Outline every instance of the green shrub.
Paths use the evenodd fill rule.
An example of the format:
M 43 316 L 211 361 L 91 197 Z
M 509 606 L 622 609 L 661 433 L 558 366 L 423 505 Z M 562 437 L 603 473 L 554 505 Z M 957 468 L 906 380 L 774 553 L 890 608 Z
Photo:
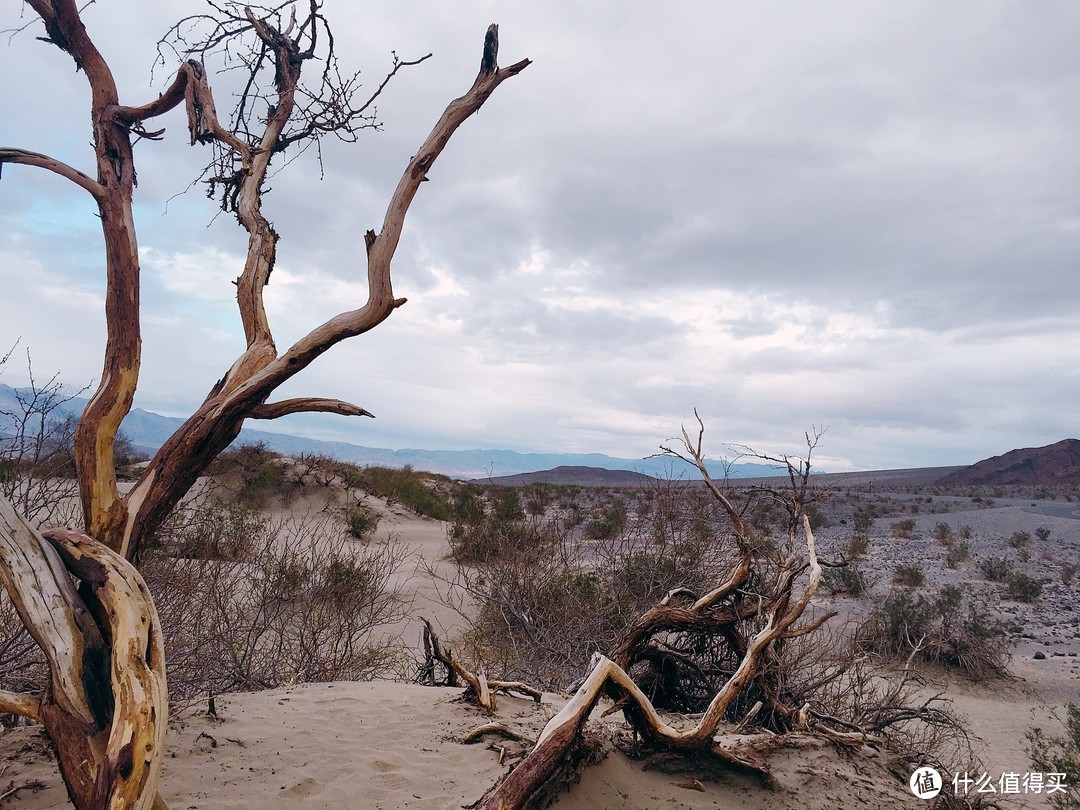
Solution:
M 1035 530 L 1035 535 L 1037 539 L 1041 541 L 1045 541 L 1049 538 L 1051 533 L 1051 529 L 1047 527 L 1043 526 L 1039 527 Z
M 255 509 L 263 507 L 271 496 L 283 493 L 286 477 L 281 455 L 268 449 L 263 442 L 232 447 L 222 453 L 209 469 L 212 475 L 224 477 L 234 490 L 235 501 L 244 507 Z
M 926 581 L 925 576 L 921 569 L 916 566 L 899 564 L 895 569 L 893 579 L 894 584 L 907 588 L 917 588 L 923 586 Z
M 605 540 L 610 539 L 622 532 L 626 525 L 627 519 L 627 511 L 626 506 L 621 500 L 611 499 L 598 509 L 596 516 L 585 524 L 583 531 L 585 537 L 592 540 Z
M 1024 602 L 1036 602 L 1041 596 L 1043 586 L 1040 582 L 1022 572 L 1016 572 L 1009 575 L 1007 582 L 1007 590 L 1016 600 Z
M 961 541 L 961 542 L 950 545 L 946 553 L 946 566 L 951 569 L 956 569 L 960 563 L 970 559 L 970 547 L 967 541 Z
M 1066 737 L 1048 736 L 1041 728 L 1033 727 L 1025 735 L 1028 742 L 1027 752 L 1035 772 L 1061 774 L 1065 790 L 1044 794 L 1050 806 L 1058 810 L 1075 810 L 1080 807 L 1080 706 L 1071 703 L 1066 706 L 1067 717 L 1065 721 Z
M 907 589 L 894 590 L 877 606 L 856 630 L 856 644 L 861 650 L 899 661 L 905 660 L 914 653 L 916 658 L 923 662 L 948 666 L 962 671 L 977 680 L 989 677 L 1000 677 L 1007 674 L 1008 646 L 1006 628 L 984 611 L 969 604 L 966 613 L 962 610 L 964 601 L 963 592 L 954 586 L 944 586 L 932 600 Z
M 985 579 L 991 582 L 1003 582 L 1007 580 L 1012 571 L 1012 564 L 1009 560 L 995 556 L 983 560 L 979 563 L 979 567 Z
M 348 534 L 358 540 L 367 540 L 374 534 L 381 520 L 381 515 L 374 510 L 361 504 L 354 504 L 345 511 L 345 520 Z
M 830 593 L 836 595 L 847 595 L 862 598 L 868 595 L 870 584 L 868 577 L 857 565 L 851 564 L 845 566 L 825 568 L 822 575 L 821 586 Z
M 398 469 L 379 466 L 367 466 L 362 471 L 361 488 L 372 494 L 385 499 L 390 503 L 399 503 L 413 510 L 416 514 L 440 520 L 448 520 L 453 516 L 449 500 L 434 489 L 434 485 L 441 477 L 415 472 L 408 466 Z

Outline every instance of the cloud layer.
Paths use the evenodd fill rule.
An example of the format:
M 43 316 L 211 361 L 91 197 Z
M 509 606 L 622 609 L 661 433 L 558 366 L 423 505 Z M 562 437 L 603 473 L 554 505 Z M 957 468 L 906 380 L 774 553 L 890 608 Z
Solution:
M 834 469 L 957 464 L 1074 435 L 1080 353 L 1075 274 L 1079 258 L 1080 8 L 1074 4 L 826 2 L 800 6 L 699 2 L 673 4 L 418 2 L 407 12 L 385 0 L 362 5 L 327 2 L 345 67 L 362 69 L 370 87 L 388 67 L 391 47 L 405 59 L 433 51 L 434 58 L 398 76 L 379 105 L 385 128 L 351 145 L 326 144 L 321 171 L 311 152 L 280 169 L 265 204 L 283 240 L 266 301 L 280 348 L 322 320 L 364 300 L 362 231 L 377 226 L 398 174 L 447 101 L 465 91 L 475 72 L 483 30 L 494 19 L 501 24 L 503 63 L 527 56 L 536 63 L 502 88 L 454 138 L 415 202 L 396 261 L 395 291 L 411 300 L 378 330 L 337 348 L 294 382 L 289 392 L 339 397 L 363 404 L 380 419 L 300 418 L 273 426 L 367 445 L 601 452 L 627 457 L 651 452 L 699 408 L 715 440 L 794 451 L 805 428 L 828 425 L 822 452 Z M 208 156 L 186 146 L 181 119 L 172 115 L 165 142 L 139 144 L 138 220 L 144 272 L 145 364 L 139 406 L 173 415 L 188 413 L 243 347 L 231 282 L 243 262 L 244 234 L 189 185 Z M 40 171 L 7 166 L 0 187 L 0 274 L 7 304 L 0 344 L 22 336 L 42 368 L 81 385 L 101 370 L 103 277 L 97 223 L 85 194 Z M 86 83 L 64 54 L 33 39 L 33 27 L 0 49 L 7 74 L 29 77 L 0 87 L 0 143 L 45 151 L 87 170 Z M 99 2 L 85 10 L 88 28 L 112 62 L 128 103 L 145 103 L 169 78 L 160 67 L 149 82 L 155 42 L 171 21 L 202 7 L 199 2 Z

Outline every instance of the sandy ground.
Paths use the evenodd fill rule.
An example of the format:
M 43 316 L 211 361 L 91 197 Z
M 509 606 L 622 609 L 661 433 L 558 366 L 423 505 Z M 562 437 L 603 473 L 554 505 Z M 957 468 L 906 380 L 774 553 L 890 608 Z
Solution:
M 460 691 L 389 682 L 304 685 L 263 692 L 218 697 L 218 720 L 192 709 L 171 728 L 162 791 L 172 808 L 450 808 L 470 805 L 505 771 L 517 748 L 511 743 L 462 744 L 465 733 L 488 718 L 460 699 Z M 888 537 L 889 519 L 878 520 L 871 547 L 872 568 L 886 591 L 890 569 L 898 562 L 920 561 L 933 589 L 947 582 L 966 584 L 1003 616 L 1015 618 L 1023 630 L 1013 658 L 1014 680 L 986 686 L 949 678 L 939 683 L 985 744 L 982 763 L 990 776 L 1031 770 L 1024 752 L 1024 731 L 1033 724 L 1054 728 L 1049 709 L 1080 699 L 1079 586 L 1052 582 L 1062 560 L 1078 558 L 1080 521 L 1063 505 L 1040 509 L 1025 503 L 1001 503 L 994 508 L 918 516 L 915 538 L 905 541 Z M 809 810 L 927 806 L 907 792 L 905 766 L 872 749 L 847 757 L 820 743 L 797 738 L 773 755 L 774 782 L 766 788 L 753 778 L 728 774 L 716 781 L 647 769 L 614 750 L 559 798 L 558 808 L 803 808 Z M 1005 549 L 1004 537 L 1019 529 L 1052 528 L 1044 549 L 1036 542 L 1028 568 L 1048 581 L 1043 601 L 1029 605 L 1011 602 L 979 581 L 973 560 L 952 571 L 943 564 L 944 552 L 928 535 L 938 521 L 972 527 L 974 559 Z M 424 564 L 449 577 L 444 524 L 390 509 L 373 543 L 395 538 L 407 546 L 409 562 L 397 576 L 414 592 L 413 615 L 430 617 L 450 638 L 462 619 L 439 599 L 441 588 L 426 572 Z M 20 791 L 0 800 L 0 807 L 34 810 L 69 806 L 40 729 L 23 727 L 0 734 L 0 793 L 38 779 L 47 787 Z M 549 694 L 542 705 L 514 698 L 503 699 L 499 716 L 532 739 L 565 698 Z M 419 620 L 409 619 L 398 630 L 407 644 L 419 639 Z M 1011 797 L 1008 807 L 1045 807 L 1040 797 Z M 500 765 L 500 745 L 508 750 Z

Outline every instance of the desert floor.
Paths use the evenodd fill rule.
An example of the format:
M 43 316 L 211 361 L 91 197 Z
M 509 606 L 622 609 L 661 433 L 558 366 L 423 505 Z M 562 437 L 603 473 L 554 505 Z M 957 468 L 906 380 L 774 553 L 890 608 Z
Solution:
M 489 718 L 460 699 L 461 690 L 388 682 L 299 685 L 265 692 L 222 696 L 217 699 L 218 719 L 207 717 L 203 707 L 191 707 L 171 726 L 162 792 L 172 808 L 446 808 L 468 806 L 496 781 L 519 744 L 497 741 L 463 744 L 466 733 Z M 1057 575 L 1061 561 L 1080 559 L 1080 511 L 1074 503 L 997 500 L 992 508 L 976 508 L 960 497 L 938 506 L 952 511 L 918 515 L 914 540 L 890 538 L 888 518 L 874 525 L 869 562 L 877 594 L 885 591 L 896 563 L 919 562 L 933 589 L 946 582 L 969 583 L 997 612 L 1023 628 L 1012 658 L 1013 679 L 986 685 L 932 672 L 928 690 L 944 690 L 983 742 L 983 767 L 995 781 L 1004 772 L 1029 772 L 1023 734 L 1032 724 L 1059 730 L 1049 711 L 1080 698 L 1080 584 L 1062 585 Z M 711 781 L 698 774 L 673 774 L 650 770 L 614 751 L 560 796 L 558 808 L 878 808 L 926 806 L 907 791 L 908 766 L 877 750 L 842 756 L 832 746 L 797 737 L 773 754 L 774 781 L 767 787 L 751 777 L 727 773 Z M 1026 570 L 1048 581 L 1041 601 L 1027 605 L 1003 598 L 1002 588 L 981 582 L 973 560 L 951 570 L 944 565 L 944 550 L 929 535 L 938 521 L 972 529 L 973 558 L 1005 553 L 1005 539 L 1016 530 L 1052 529 L 1047 541 L 1034 540 Z M 69 806 L 41 729 L 21 727 L 0 735 L 0 807 L 30 810 Z M 412 559 L 447 573 L 445 525 L 389 509 L 379 531 L 394 534 L 409 546 Z M 440 601 L 438 584 L 413 564 L 403 575 L 415 589 L 414 616 L 427 615 L 451 637 L 461 618 Z M 499 716 L 532 739 L 566 697 L 548 694 L 541 706 L 525 699 L 503 698 Z M 850 616 L 866 610 L 868 601 L 822 598 L 820 603 Z M 1007 796 L 1007 807 L 1042 807 L 1044 796 Z M 843 542 L 844 526 L 821 532 L 825 551 Z M 397 629 L 406 643 L 419 644 L 419 622 L 414 620 Z M 11 790 L 37 781 L 44 787 Z M 619 723 L 618 713 L 603 722 Z

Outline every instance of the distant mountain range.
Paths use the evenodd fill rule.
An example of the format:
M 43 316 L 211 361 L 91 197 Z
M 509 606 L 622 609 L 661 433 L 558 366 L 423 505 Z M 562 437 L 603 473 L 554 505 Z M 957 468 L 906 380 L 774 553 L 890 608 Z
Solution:
M 1054 486 L 1080 483 L 1080 439 L 1066 439 L 1044 447 L 1016 449 L 1002 455 L 993 457 L 956 471 L 938 481 L 941 485 L 990 485 L 994 486 L 1017 485 Z
M 521 474 L 561 467 L 584 467 L 629 471 L 655 477 L 699 478 L 695 468 L 671 457 L 619 458 L 597 453 L 520 453 L 512 450 L 478 449 L 459 451 L 373 448 L 344 442 L 319 440 L 293 435 L 244 428 L 235 444 L 263 443 L 267 448 L 284 455 L 321 454 L 359 465 L 376 465 L 400 468 L 406 466 L 465 479 L 483 479 Z M 126 416 L 121 429 L 137 449 L 152 455 L 185 420 L 135 408 Z M 723 461 L 709 461 L 708 466 L 711 475 L 739 478 L 777 475 L 777 468 L 771 465 L 743 463 L 730 465 L 726 470 Z M 17 392 L 11 387 L 0 383 L 0 411 L 18 411 Z M 86 398 L 74 398 L 58 409 L 57 419 L 80 415 L 87 402 Z M 0 415 L 0 435 L 10 433 L 10 426 Z

